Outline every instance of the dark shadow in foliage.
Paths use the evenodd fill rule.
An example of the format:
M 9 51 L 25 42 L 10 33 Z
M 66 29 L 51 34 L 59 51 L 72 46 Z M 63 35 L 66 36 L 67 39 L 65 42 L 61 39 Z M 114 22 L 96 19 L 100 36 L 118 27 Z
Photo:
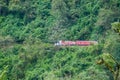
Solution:
M 5 16 L 9 13 L 8 8 L 4 6 L 0 6 L 0 14 L 1 16 Z

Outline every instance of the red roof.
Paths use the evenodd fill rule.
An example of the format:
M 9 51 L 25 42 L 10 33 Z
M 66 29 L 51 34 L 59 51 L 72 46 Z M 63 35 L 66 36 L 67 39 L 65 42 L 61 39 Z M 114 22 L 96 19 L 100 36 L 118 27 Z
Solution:
M 91 45 L 91 42 L 89 41 L 76 41 L 76 45 L 87 46 L 87 45 Z
M 94 44 L 92 45 L 97 44 L 97 41 L 60 41 L 57 43 L 55 43 L 55 45 L 59 45 L 68 46 L 76 45 L 81 46 L 88 46 Z

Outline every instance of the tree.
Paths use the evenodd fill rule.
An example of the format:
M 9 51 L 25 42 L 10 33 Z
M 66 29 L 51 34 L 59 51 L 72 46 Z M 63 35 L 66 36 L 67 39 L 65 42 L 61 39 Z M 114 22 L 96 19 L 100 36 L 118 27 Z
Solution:
M 108 53 L 103 53 L 100 58 L 97 62 L 97 64 L 103 64 L 112 72 L 114 79 L 114 80 L 118 80 L 119 75 L 120 65 L 112 55 Z
M 117 33 L 120 35 L 120 22 L 116 22 L 112 23 L 112 29 Z
M 55 18 L 55 27 L 65 27 L 67 23 L 68 19 L 67 20 L 68 9 L 65 2 L 63 1 L 65 0 L 52 0 L 52 13 Z

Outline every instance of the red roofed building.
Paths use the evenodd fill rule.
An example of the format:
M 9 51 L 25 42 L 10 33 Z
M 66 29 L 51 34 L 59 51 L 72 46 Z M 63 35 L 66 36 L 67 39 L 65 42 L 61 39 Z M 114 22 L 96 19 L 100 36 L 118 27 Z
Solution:
M 89 41 L 76 41 L 76 45 L 83 46 L 87 46 L 91 45 L 91 42 Z
M 96 41 L 60 41 L 57 43 L 55 43 L 55 45 L 66 46 L 75 46 L 73 45 L 80 46 L 86 46 L 95 45 L 99 43 Z

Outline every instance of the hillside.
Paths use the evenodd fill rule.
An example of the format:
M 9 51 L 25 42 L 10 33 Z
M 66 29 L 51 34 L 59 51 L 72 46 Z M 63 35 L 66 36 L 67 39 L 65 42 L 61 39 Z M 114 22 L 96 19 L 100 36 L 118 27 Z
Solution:
M 120 62 L 120 27 L 119 23 L 120 19 L 120 0 L 0 0 L 0 80 L 114 80 L 111 73 L 104 65 L 100 66 L 96 64 L 96 61 L 101 54 L 105 53 L 109 53 L 113 55 L 118 62 Z M 56 42 L 60 40 L 70 40 L 74 41 L 79 40 L 89 40 L 98 41 L 98 45 L 86 46 L 54 46 L 55 41 Z

